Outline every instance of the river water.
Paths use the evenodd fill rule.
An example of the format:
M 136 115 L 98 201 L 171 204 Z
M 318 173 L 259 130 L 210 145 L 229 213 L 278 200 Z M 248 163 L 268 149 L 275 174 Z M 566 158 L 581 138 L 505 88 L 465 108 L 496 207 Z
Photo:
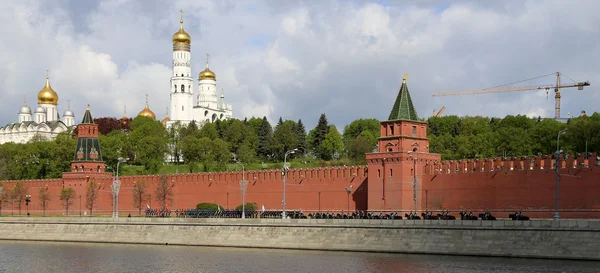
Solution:
M 283 272 L 288 273 L 299 272 L 387 272 L 436 273 L 470 273 L 537 272 L 541 273 L 564 272 L 593 273 L 600 272 L 600 262 L 570 261 L 557 261 L 553 260 L 494 258 L 424 255 L 387 254 L 369 253 L 308 251 L 227 248 L 182 246 L 107 244 L 0 241 L 0 272 Z

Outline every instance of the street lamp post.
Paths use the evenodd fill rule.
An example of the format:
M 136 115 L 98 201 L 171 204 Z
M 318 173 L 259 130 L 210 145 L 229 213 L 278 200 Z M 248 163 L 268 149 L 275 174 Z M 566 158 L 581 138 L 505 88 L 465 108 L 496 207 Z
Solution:
M 416 168 L 417 158 L 411 154 L 411 151 L 408 152 L 409 156 L 413 159 L 413 183 L 412 181 L 413 187 L 413 198 L 414 202 L 415 212 L 416 214 L 418 207 L 417 188 L 417 172 L 416 174 L 417 169 Z
M 349 197 L 353 187 L 351 184 L 350 187 L 346 187 L 345 189 L 347 193 L 347 212 L 349 215 Z
M 286 160 L 288 155 L 293 154 L 299 149 L 295 148 L 286 152 L 284 156 L 284 162 L 282 174 L 283 176 L 283 199 L 282 204 L 283 208 L 282 213 L 282 219 L 285 219 L 286 217 L 286 181 L 287 171 Z
M 80 217 L 82 216 L 82 212 L 81 201 L 81 195 L 78 196 L 79 200 L 79 211 Z
M 119 175 L 119 167 L 120 163 L 123 163 L 129 160 L 129 158 L 125 158 L 119 157 L 118 159 L 116 173 L 116 179 L 114 182 L 113 189 L 115 193 L 115 210 L 114 217 L 117 218 L 119 217 L 118 206 L 118 202 L 120 186 Z
M 242 219 L 245 219 L 245 194 L 247 187 L 247 182 L 248 182 L 245 178 L 245 171 L 244 164 L 238 161 L 236 163 L 241 165 L 242 167 L 242 179 L 240 182 L 240 186 L 242 193 Z
M 559 213 L 558 209 L 559 203 L 558 199 L 559 197 L 559 162 L 560 154 L 564 151 L 560 150 L 559 151 L 559 146 L 560 136 L 566 133 L 567 129 L 568 128 L 565 128 L 558 133 L 557 138 L 557 148 L 555 162 L 555 207 L 554 220 L 559 220 Z
M 30 216 L 28 208 L 29 203 L 31 202 L 31 195 L 26 195 L 25 198 L 27 210 L 27 216 Z
M 319 200 L 318 198 L 319 214 L 321 211 L 321 192 L 320 191 L 318 192 Z

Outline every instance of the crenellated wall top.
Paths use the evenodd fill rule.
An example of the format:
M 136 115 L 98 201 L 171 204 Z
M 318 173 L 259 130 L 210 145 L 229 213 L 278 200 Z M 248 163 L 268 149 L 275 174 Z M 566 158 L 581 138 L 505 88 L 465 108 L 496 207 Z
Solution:
M 529 171 L 555 169 L 556 161 L 556 157 L 552 155 L 547 155 L 543 156 L 526 156 L 503 158 L 498 157 L 494 158 L 476 159 L 450 160 L 446 160 L 438 162 L 434 161 L 431 165 L 426 167 L 426 172 L 430 174 L 456 174 L 463 173 L 505 171 Z M 558 163 L 559 169 L 577 169 L 600 168 L 600 156 L 596 153 L 573 154 L 561 155 L 558 159 Z

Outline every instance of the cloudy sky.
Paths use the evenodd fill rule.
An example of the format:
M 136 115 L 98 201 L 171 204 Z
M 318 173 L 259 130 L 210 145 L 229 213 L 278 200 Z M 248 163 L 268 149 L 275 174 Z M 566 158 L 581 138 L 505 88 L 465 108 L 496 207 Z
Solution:
M 235 118 L 266 116 L 274 123 L 280 116 L 286 119 L 302 119 L 310 130 L 323 112 L 339 128 L 358 118 L 386 119 L 405 73 L 409 74 L 408 84 L 419 115 L 427 118 L 436 109 L 446 106 L 445 115 L 465 115 L 504 116 L 508 114 L 554 117 L 552 90 L 547 100 L 544 90 L 488 95 L 449 97 L 432 97 L 432 93 L 486 88 L 560 71 L 566 75 L 563 81 L 591 81 L 592 85 L 581 92 L 572 88 L 563 90 L 562 115 L 599 111 L 600 92 L 600 1 L 443 1 L 424 0 L 420 1 L 347 1 L 323 0 L 292 1 L 272 0 L 240 1 L 214 0 L 148 1 L 120 0 L 92 1 L 69 0 L 41 1 L 0 1 L 0 92 L 2 99 L 0 110 L 0 125 L 17 120 L 17 112 L 25 96 L 30 107 L 35 108 L 37 92 L 44 86 L 46 70 L 50 71 L 51 84 L 60 96 L 59 109 L 62 114 L 69 99 L 77 120 L 81 119 L 86 104 L 91 104 L 94 116 L 122 117 L 124 104 L 130 117 L 144 108 L 145 93 L 149 94 L 150 107 L 161 120 L 168 108 L 172 55 L 172 35 L 179 27 L 179 10 L 184 9 L 185 30 L 192 35 L 192 72 L 197 75 L 204 67 L 206 52 L 211 55 L 210 66 L 217 75 L 219 89 L 224 87 L 226 99 L 233 104 Z M 556 79 L 550 76 L 518 85 L 552 84 Z

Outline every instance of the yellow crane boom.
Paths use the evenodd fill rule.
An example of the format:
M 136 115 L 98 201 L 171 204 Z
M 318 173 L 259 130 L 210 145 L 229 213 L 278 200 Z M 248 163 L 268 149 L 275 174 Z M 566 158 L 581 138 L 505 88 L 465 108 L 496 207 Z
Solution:
M 500 87 L 477 90 L 464 91 L 456 92 L 446 92 L 434 93 L 433 96 L 458 96 L 463 95 L 486 94 L 512 92 L 526 91 L 535 90 L 547 90 L 554 89 L 555 95 L 555 118 L 560 118 L 560 89 L 565 88 L 569 88 L 576 87 L 582 91 L 584 86 L 590 86 L 590 81 L 575 83 L 576 84 L 561 85 L 560 80 L 561 72 L 556 72 L 556 84 L 554 85 L 523 86 L 511 87 L 504 88 Z

